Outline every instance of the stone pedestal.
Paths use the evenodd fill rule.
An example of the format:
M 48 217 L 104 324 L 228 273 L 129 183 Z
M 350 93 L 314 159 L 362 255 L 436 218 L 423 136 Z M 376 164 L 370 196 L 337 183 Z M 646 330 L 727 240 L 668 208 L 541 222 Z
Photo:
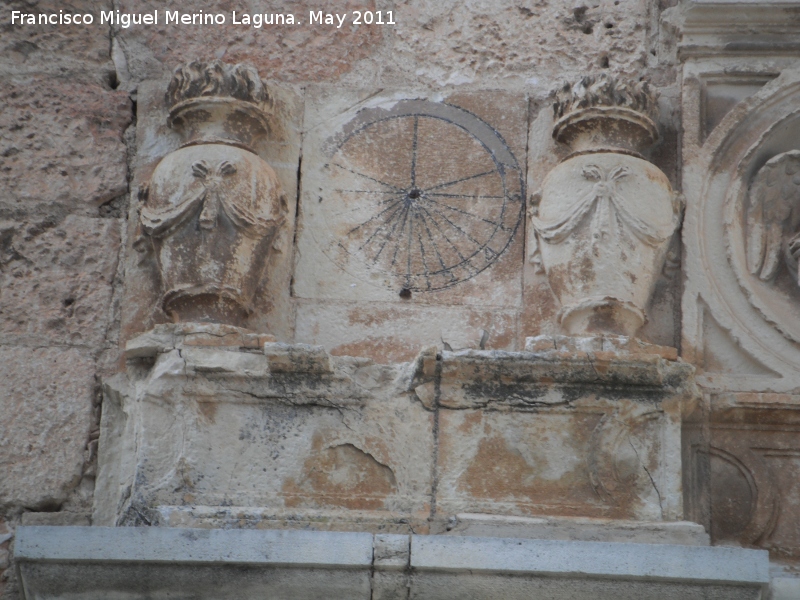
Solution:
M 674 350 L 618 336 L 529 338 L 525 352 L 472 351 L 452 352 L 423 351 L 415 362 L 381 366 L 364 359 L 330 356 L 318 347 L 275 343 L 272 338 L 230 326 L 199 324 L 163 325 L 127 343 L 128 371 L 106 382 L 94 524 L 103 525 L 310 527 L 325 529 L 405 532 L 488 531 L 484 516 L 561 518 L 528 537 L 549 537 L 542 531 L 557 530 L 568 539 L 596 539 L 594 531 L 643 527 L 642 532 L 601 539 L 680 540 L 651 525 L 683 521 L 682 422 L 698 401 L 692 367 L 677 360 Z M 707 543 L 707 538 L 689 527 L 692 543 Z M 452 525 L 471 522 L 467 530 Z
M 180 324 L 160 327 L 128 342 L 128 372 L 106 382 L 98 481 L 93 523 L 101 525 L 311 526 L 345 529 L 364 522 L 405 531 L 415 524 L 423 527 L 429 515 L 433 449 L 433 415 L 405 390 L 403 373 L 409 365 L 381 366 L 364 359 L 333 359 L 318 347 L 282 344 L 234 327 Z
M 526 352 L 517 353 L 478 351 L 422 355 L 415 393 L 437 413 L 436 510 L 441 514 L 486 513 L 525 516 L 543 515 L 650 521 L 673 521 L 683 519 L 681 452 L 681 417 L 697 399 L 692 367 L 676 360 L 674 349 L 651 346 L 626 338 L 613 336 L 586 338 L 551 337 L 529 338 Z

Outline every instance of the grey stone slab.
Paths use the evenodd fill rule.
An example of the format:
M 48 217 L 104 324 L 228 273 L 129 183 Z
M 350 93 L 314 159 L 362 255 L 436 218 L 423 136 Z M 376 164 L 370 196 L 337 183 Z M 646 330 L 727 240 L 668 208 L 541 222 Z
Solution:
M 18 560 L 85 561 L 100 563 L 128 562 L 214 563 L 238 565 L 288 565 L 319 568 L 331 567 L 352 568 L 372 566 L 373 543 L 372 534 L 358 533 L 286 531 L 174 529 L 163 528 L 57 527 L 21 527 L 16 530 L 15 555 Z
M 705 582 L 712 584 L 744 584 L 758 587 L 769 583 L 768 552 L 733 548 L 619 543 L 438 536 L 413 536 L 411 544 L 411 568 L 417 570 L 491 572 L 499 574 L 526 573 L 538 575 L 608 577 L 630 580 Z
M 21 527 L 16 530 L 15 555 L 24 598 L 42 600 L 125 600 L 144 597 L 150 600 L 209 599 L 243 600 L 258 597 L 287 600 L 369 600 L 373 537 L 369 534 L 289 531 L 175 529 L 161 528 L 44 527 Z
M 262 530 L 218 530 L 153 528 L 49 527 L 19 527 L 16 532 L 15 557 L 24 599 L 49 600 L 192 600 L 269 598 L 273 600 L 456 600 L 510 600 L 591 598 L 595 600 L 759 600 L 769 584 L 767 552 L 733 548 L 464 537 Z
M 800 597 L 800 578 L 792 577 L 776 577 L 772 579 L 771 590 L 771 600 L 795 600 Z

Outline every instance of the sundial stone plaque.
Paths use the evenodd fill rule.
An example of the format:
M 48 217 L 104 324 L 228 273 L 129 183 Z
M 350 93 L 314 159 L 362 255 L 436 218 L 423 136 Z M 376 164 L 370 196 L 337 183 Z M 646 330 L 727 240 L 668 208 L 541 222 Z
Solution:
M 299 305 L 297 334 L 334 352 L 359 353 L 360 338 L 369 338 L 373 349 L 409 338 L 419 323 L 414 349 L 386 354 L 387 359 L 413 358 L 421 343 L 449 342 L 453 347 L 476 347 L 483 337 L 485 347 L 513 348 L 512 325 L 521 306 L 525 201 L 524 184 L 527 103 L 524 97 L 494 91 L 423 97 L 413 94 L 364 94 L 359 98 L 319 90 L 307 99 L 294 294 L 310 301 Z M 341 307 L 327 306 L 326 300 L 352 301 L 358 308 L 353 328 L 333 330 L 331 323 L 342 322 Z
M 527 114 L 524 98 L 487 92 L 438 98 L 372 96 L 361 102 L 337 104 L 322 96 L 310 101 L 306 117 L 297 266 L 294 293 L 301 298 L 377 301 L 408 304 L 489 306 L 516 309 L 520 305 L 524 210 L 524 158 Z

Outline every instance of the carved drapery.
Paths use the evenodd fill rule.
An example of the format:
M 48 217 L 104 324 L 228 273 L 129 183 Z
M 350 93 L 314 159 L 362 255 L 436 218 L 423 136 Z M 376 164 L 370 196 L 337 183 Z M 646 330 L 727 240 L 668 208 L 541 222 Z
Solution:
M 269 134 L 269 96 L 254 68 L 244 65 L 228 66 L 218 62 L 206 63 L 195 62 L 176 70 L 166 96 L 170 106 L 170 125 L 184 137 L 184 146 L 164 157 L 155 169 L 146 192 L 146 202 L 141 211 L 141 229 L 151 241 L 163 288 L 162 307 L 175 321 L 207 321 L 240 325 L 247 316 L 276 234 L 285 221 L 288 207 L 275 171 L 253 151 L 253 143 Z
M 568 144 L 575 151 L 551 172 L 543 183 L 540 201 L 531 214 L 532 234 L 529 239 L 532 261 L 546 269 L 551 287 L 562 303 L 559 322 L 569 334 L 602 333 L 634 335 L 646 320 L 645 311 L 672 236 L 680 220 L 681 206 L 666 177 L 659 169 L 642 158 L 640 152 L 659 138 L 655 124 L 656 98 L 645 82 L 626 82 L 605 76 L 584 78 L 575 85 L 567 85 L 557 93 L 553 134 L 558 141 Z

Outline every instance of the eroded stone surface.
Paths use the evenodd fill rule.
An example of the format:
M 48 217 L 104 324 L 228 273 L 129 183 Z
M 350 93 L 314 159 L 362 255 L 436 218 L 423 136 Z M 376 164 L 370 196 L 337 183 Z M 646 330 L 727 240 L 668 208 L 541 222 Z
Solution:
M 263 73 L 270 73 L 270 77 L 287 81 L 315 81 L 335 78 L 350 69 L 358 60 L 371 52 L 384 35 L 381 27 L 353 26 L 349 23 L 338 30 L 333 26 L 314 27 L 307 24 L 310 10 L 329 12 L 334 8 L 319 0 L 306 0 L 289 6 L 273 0 L 261 3 L 250 12 L 244 7 L 234 6 L 223 0 L 213 2 L 163 3 L 144 0 L 127 0 L 116 6 L 122 12 L 147 12 L 169 10 L 185 13 L 223 13 L 226 17 L 226 25 L 205 26 L 165 25 L 162 17 L 159 25 L 146 27 L 136 26 L 119 30 L 117 35 L 118 53 L 115 58 L 124 80 L 161 76 L 175 65 L 193 59 L 209 60 L 224 57 L 227 62 L 247 61 L 253 64 Z M 257 28 L 231 24 L 231 10 L 236 10 L 240 23 L 244 12 L 266 14 L 291 12 L 297 20 L 302 19 L 304 25 L 267 25 Z M 353 0 L 336 6 L 336 12 L 349 12 L 354 9 L 365 10 L 374 9 L 374 2 L 357 2 Z M 173 40 L 167 45 L 162 44 L 165 39 Z
M 3 0 L 0 4 L 0 12 L 6 16 L 0 26 L 0 70 L 7 73 L 46 72 L 62 74 L 66 71 L 91 73 L 91 77 L 96 81 L 108 84 L 114 69 L 111 62 L 110 43 L 110 32 L 107 26 L 99 26 L 100 11 L 112 10 L 113 3 L 109 0 L 49 0 L 33 3 L 23 0 Z M 71 14 L 90 14 L 95 19 L 92 25 L 19 25 L 19 20 L 11 24 L 12 10 L 29 15 L 50 14 L 59 15 L 59 11 Z
M 682 518 L 681 446 L 680 433 L 683 409 L 697 399 L 690 365 L 669 363 L 657 355 L 628 355 L 604 351 L 575 353 L 569 358 L 554 352 L 518 353 L 469 351 L 437 354 L 431 349 L 418 357 L 416 376 L 411 385 L 424 405 L 438 408 L 437 510 L 444 513 L 471 512 L 517 515 L 556 515 L 668 521 Z
M 98 206 L 125 193 L 127 189 L 126 154 L 122 136 L 132 117 L 130 100 L 125 92 L 111 90 L 97 83 L 37 75 L 23 76 L 5 76 L 0 98 L 0 207 L 14 212 L 39 210 L 51 213 L 59 207 L 95 216 Z
M 546 271 L 552 289 L 562 305 L 557 317 L 563 329 L 572 336 L 597 331 L 634 336 L 646 321 L 645 311 L 664 263 L 672 235 L 680 222 L 681 204 L 664 173 L 639 156 L 658 139 L 657 117 L 658 109 L 656 92 L 647 83 L 602 75 L 586 77 L 557 91 L 553 137 L 576 152 L 551 170 L 543 182 L 540 197 L 530 208 L 532 229 L 528 241 L 529 259 Z
M 0 381 L 0 405 L 4 416 L 0 423 L 0 465 L 3 475 L 0 485 L 0 508 L 56 509 L 65 501 L 71 488 L 79 483 L 86 454 L 92 415 L 92 399 L 95 392 L 94 362 L 85 350 L 62 348 L 33 348 L 1 346 L 0 353 L 4 376 Z
M 258 156 L 252 155 L 254 161 L 274 167 L 271 182 L 276 178 L 283 193 L 276 211 L 285 218 L 267 249 L 267 261 L 256 264 L 263 270 L 252 278 L 258 282 L 252 301 L 252 311 L 241 325 L 258 332 L 269 331 L 282 340 L 292 340 L 294 327 L 293 308 L 289 295 L 292 272 L 292 244 L 303 104 L 301 96 L 288 88 L 269 84 L 267 104 L 262 103 L 261 108 L 267 111 L 268 137 L 262 129 L 258 135 L 249 135 L 247 141 Z M 138 209 L 145 205 L 145 191 L 160 161 L 180 148 L 182 141 L 179 129 L 169 126 L 169 110 L 164 96 L 170 85 L 170 78 L 141 85 L 138 92 L 137 151 L 135 156 L 133 189 L 137 192 L 131 203 Z M 133 244 L 142 237 L 142 230 L 136 218 L 129 221 L 129 242 L 125 266 L 126 276 L 121 315 L 121 337 L 125 340 L 151 328 L 154 324 L 170 321 L 161 307 L 160 275 L 153 255 L 135 250 Z M 205 154 L 225 160 L 227 153 L 236 156 L 249 153 L 240 149 L 215 146 Z M 226 261 L 227 267 L 247 271 L 235 262 Z M 189 137 L 197 137 L 197 127 L 189 127 Z M 204 156 L 202 147 L 186 148 Z M 230 182 L 222 186 L 230 192 Z M 219 160 L 212 165 L 216 170 L 220 164 Z
M 0 221 L 0 325 L 0 342 L 31 346 L 39 346 L 46 342 L 51 344 L 102 347 L 113 319 L 112 310 L 113 284 L 120 246 L 120 224 L 119 220 L 70 216 L 60 221 L 52 217 L 34 221 Z
M 525 77 L 527 85 L 535 88 L 542 78 L 549 76 L 557 81 L 591 70 L 608 67 L 618 72 L 635 72 L 645 64 L 647 50 L 646 25 L 649 3 L 642 1 L 616 3 L 612 1 L 566 4 L 554 1 L 517 3 L 484 1 L 471 4 L 468 11 L 456 0 L 415 2 L 397 7 L 397 38 L 393 50 L 397 54 L 395 71 L 413 71 L 416 77 L 434 85 L 461 84 L 489 79 L 510 80 Z
M 800 426 L 796 396 L 776 394 L 739 393 L 718 395 L 712 398 L 710 454 L 710 500 L 712 541 L 718 543 L 735 543 L 767 549 L 775 559 L 796 562 L 800 557 L 800 488 L 797 483 L 800 470 L 800 444 L 797 439 Z
M 203 323 L 160 324 L 146 333 L 127 341 L 125 348 L 125 358 L 154 358 L 160 353 L 168 352 L 174 349 L 182 349 L 186 347 L 199 346 L 209 348 L 218 347 L 237 350 L 243 348 L 254 350 L 261 349 L 265 344 L 275 342 L 274 337 L 267 334 L 257 334 L 248 330 L 227 325 Z
M 130 369 L 130 377 L 107 384 L 104 417 L 104 456 L 100 467 L 102 484 L 95 507 L 95 523 L 175 522 L 188 508 L 233 506 L 228 521 L 234 524 L 237 512 L 264 515 L 247 520 L 273 522 L 295 514 L 299 519 L 356 521 L 355 517 L 422 522 L 429 512 L 433 452 L 433 415 L 406 393 L 399 379 L 403 368 L 374 365 L 363 359 L 330 360 L 320 349 L 307 346 L 266 343 L 263 353 L 222 347 L 182 346 L 182 351 L 163 348 L 151 370 Z M 133 431 L 138 429 L 141 442 L 135 451 L 131 443 Z
M 322 345 L 334 355 L 368 357 L 380 363 L 412 361 L 423 347 L 438 345 L 453 349 L 479 348 L 510 350 L 516 349 L 517 311 L 465 306 L 403 305 L 379 303 L 360 304 L 356 303 L 339 304 L 307 302 L 298 303 L 296 338 L 300 341 Z

